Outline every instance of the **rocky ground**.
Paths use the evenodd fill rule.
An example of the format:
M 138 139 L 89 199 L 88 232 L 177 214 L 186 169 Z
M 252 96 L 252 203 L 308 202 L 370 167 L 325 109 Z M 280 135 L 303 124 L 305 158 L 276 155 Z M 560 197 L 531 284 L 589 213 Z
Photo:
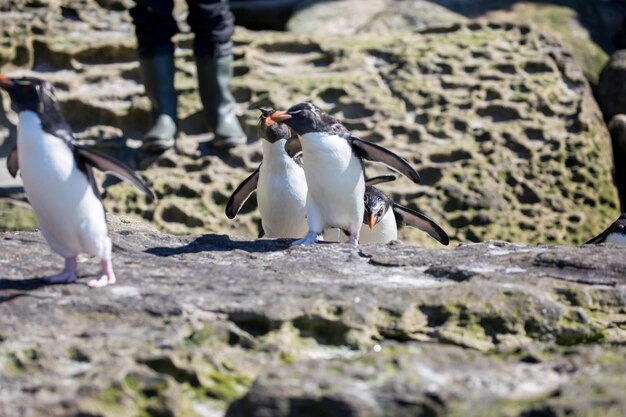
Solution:
M 66 416 L 315 417 L 444 417 L 626 417 L 626 260 L 622 247 L 544 246 L 581 243 L 599 232 L 618 216 L 617 194 L 612 184 L 611 139 L 585 76 L 593 79 L 601 55 L 581 28 L 587 3 L 581 0 L 564 6 L 504 1 L 395 1 L 392 9 L 382 0 L 332 2 L 298 10 L 286 26 L 291 32 L 252 32 L 239 27 L 235 36 L 235 77 L 233 91 L 250 143 L 230 152 L 215 152 L 201 116 L 189 34 L 176 36 L 181 129 L 176 149 L 147 162 L 138 162 L 136 149 L 150 117 L 148 100 L 143 97 L 126 0 L 11 0 L 0 5 L 0 68 L 3 74 L 33 74 L 51 80 L 79 140 L 116 155 L 139 168 L 159 197 L 152 206 L 124 183 L 109 188 L 103 201 L 109 212 L 136 217 L 109 216 L 118 284 L 94 291 L 84 284 L 98 272 L 97 259 L 80 259 L 80 281 L 70 285 L 47 285 L 39 278 L 57 271 L 62 263 L 34 230 L 35 220 L 16 183 L 1 173 L 0 197 L 0 230 L 19 230 L 0 234 L 0 417 Z M 258 106 L 284 107 L 308 99 L 341 119 L 357 135 L 395 150 L 418 168 L 424 183 L 418 187 L 403 179 L 383 187 L 398 203 L 422 210 L 443 225 L 454 242 L 444 250 L 418 230 L 401 230 L 405 244 L 353 247 L 335 244 L 291 248 L 286 240 L 253 240 L 260 222 L 252 200 L 237 221 L 228 221 L 222 211 L 230 192 L 262 159 L 255 126 Z M 12 136 L 13 113 L 0 111 L 0 139 Z M 621 101 L 607 92 L 618 108 L 610 132 L 626 131 Z M 616 59 L 604 78 L 619 79 L 621 62 Z M 367 165 L 370 176 L 386 171 L 381 166 Z M 539 25 L 521 24 L 521 14 Z M 275 0 L 287 8 L 291 0 Z
M 119 284 L 95 291 L 84 285 L 98 270 L 96 259 L 80 262 L 81 276 L 77 284 L 47 286 L 38 278 L 57 271 L 62 261 L 50 252 L 38 233 L 18 232 L 0 234 L 0 416 L 55 416 L 351 416 L 626 416 L 626 261 L 619 247 L 532 247 L 495 241 L 463 245 L 451 250 L 426 249 L 400 244 L 357 248 L 336 244 L 289 248 L 286 240 L 249 241 L 215 234 L 181 237 L 165 235 L 126 219 L 113 219 L 113 240 L 118 246 L 113 256 Z

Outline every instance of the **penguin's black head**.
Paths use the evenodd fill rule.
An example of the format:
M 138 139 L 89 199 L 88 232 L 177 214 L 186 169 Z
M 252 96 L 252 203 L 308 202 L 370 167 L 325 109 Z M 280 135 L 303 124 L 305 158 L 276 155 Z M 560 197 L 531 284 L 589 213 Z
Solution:
M 284 124 L 275 122 L 271 117 L 275 110 L 273 109 L 258 108 L 261 112 L 258 123 L 258 132 L 260 137 L 271 143 L 274 143 L 281 139 L 288 139 L 291 135 L 288 127 Z
M 47 108 L 57 106 L 53 88 L 51 84 L 44 80 L 33 77 L 10 78 L 5 76 L 0 75 L 0 87 L 9 93 L 14 107 L 17 112 L 28 111 L 32 111 L 41 114 L 45 112 Z
M 375 225 L 379 223 L 385 215 L 389 209 L 391 204 L 392 204 L 390 198 L 381 191 L 376 188 L 371 186 L 367 186 L 364 197 L 365 209 L 363 216 L 363 223 L 369 225 L 370 229 L 373 229 Z
M 284 111 L 277 111 L 272 114 L 271 118 L 277 122 L 286 124 L 299 135 L 303 135 L 307 133 L 328 131 L 331 125 L 338 122 L 329 115 L 323 112 L 319 108 L 312 104 L 307 102 L 303 102 L 295 105 Z

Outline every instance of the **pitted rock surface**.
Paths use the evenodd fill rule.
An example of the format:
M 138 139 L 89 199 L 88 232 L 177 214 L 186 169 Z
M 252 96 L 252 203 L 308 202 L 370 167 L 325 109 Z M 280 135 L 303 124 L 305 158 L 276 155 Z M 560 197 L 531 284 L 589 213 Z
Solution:
M 498 239 L 531 243 L 580 243 L 597 233 L 618 216 L 617 197 L 612 183 L 610 139 L 584 77 L 569 52 L 553 40 L 523 25 L 469 22 L 396 33 L 361 33 L 348 37 L 294 35 L 288 33 L 236 31 L 235 40 L 235 77 L 233 89 L 241 118 L 251 139 L 256 139 L 257 106 L 283 107 L 308 99 L 339 118 L 357 135 L 392 149 L 414 164 L 425 181 L 417 187 L 405 179 L 382 186 L 398 203 L 419 209 L 440 223 L 455 241 Z M 132 161 L 132 148 L 149 124 L 149 101 L 143 97 L 129 16 L 124 12 L 102 9 L 97 3 L 87 0 L 42 7 L 26 1 L 21 9 L 0 15 L 7 44 L 2 55 L 3 72 L 33 67 L 33 73 L 49 80 L 55 85 L 65 113 L 81 139 Z M 143 172 L 160 199 L 151 206 L 125 185 L 110 187 L 105 202 L 110 212 L 136 215 L 153 222 L 163 231 L 179 234 L 213 232 L 256 237 L 260 219 L 252 200 L 236 221 L 229 221 L 222 211 L 231 191 L 262 160 L 258 141 L 224 154 L 212 149 L 201 118 L 189 34 L 177 36 L 177 86 L 180 96 L 181 135 L 175 152 L 169 152 Z M 399 235 L 403 240 L 432 246 L 436 244 L 423 233 L 406 227 Z M 380 165 L 368 164 L 370 176 L 385 171 Z
M 63 263 L 34 232 L 0 233 L 0 416 L 125 416 L 148 415 L 189 416 L 379 416 L 430 415 L 437 416 L 624 415 L 626 379 L 626 262 L 623 248 L 607 246 L 573 247 L 532 247 L 495 241 L 464 245 L 450 250 L 422 248 L 399 244 L 356 247 L 334 244 L 290 248 L 287 240 L 242 240 L 221 235 L 170 236 L 128 219 L 111 219 L 117 285 L 93 291 L 84 284 L 99 270 L 95 258 L 79 262 L 80 280 L 72 285 L 45 285 L 39 278 L 57 271 Z

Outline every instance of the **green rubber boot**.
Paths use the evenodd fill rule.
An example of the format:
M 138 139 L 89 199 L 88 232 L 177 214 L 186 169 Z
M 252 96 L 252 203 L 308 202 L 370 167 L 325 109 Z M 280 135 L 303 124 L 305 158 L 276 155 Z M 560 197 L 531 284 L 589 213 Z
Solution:
M 140 64 L 141 76 L 144 83 L 146 94 L 151 99 L 154 123 L 151 129 L 144 135 L 142 149 L 149 151 L 160 152 L 173 148 L 177 129 L 176 123 L 177 111 L 177 95 L 174 86 L 174 80 L 175 68 L 173 55 L 167 54 L 148 58 L 140 58 Z
M 233 73 L 232 65 L 233 59 L 231 54 L 225 57 L 215 58 L 206 56 L 196 57 L 199 91 L 205 114 L 210 127 L 215 134 L 215 138 L 212 143 L 215 148 L 227 149 L 247 143 L 247 138 L 236 116 L 236 103 L 229 90 L 230 83 Z

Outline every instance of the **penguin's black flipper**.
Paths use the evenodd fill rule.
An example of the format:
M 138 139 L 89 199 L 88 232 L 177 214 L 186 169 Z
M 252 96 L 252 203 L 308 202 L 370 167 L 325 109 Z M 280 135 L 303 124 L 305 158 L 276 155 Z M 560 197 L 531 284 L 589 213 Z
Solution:
M 85 174 L 95 195 L 101 200 L 102 198 L 102 192 L 97 182 L 93 171 L 93 167 L 83 158 L 79 158 L 77 161 L 77 165 L 80 170 Z
M 618 233 L 626 229 L 626 213 L 622 213 L 618 219 L 613 223 L 605 230 L 601 233 L 588 241 L 584 244 L 597 244 L 604 243 L 606 239 L 610 234 L 614 233 Z
M 368 186 L 372 186 L 383 183 L 391 182 L 396 180 L 397 178 L 395 175 L 391 174 L 386 174 L 388 175 L 383 175 L 366 179 L 365 180 L 365 185 Z
M 430 218 L 419 212 L 394 203 L 393 208 L 394 213 L 403 223 L 417 228 L 427 233 L 432 237 L 444 245 L 449 245 L 449 238 L 446 232 Z
M 16 177 L 19 170 L 19 165 L 18 158 L 17 147 L 15 147 L 8 153 L 6 164 L 7 162 L 7 167 L 8 171 L 13 178 L 15 178 Z
M 245 202 L 254 191 L 256 190 L 258 182 L 260 166 L 238 186 L 232 194 L 226 206 L 225 212 L 228 219 L 233 219 L 238 213 Z
M 146 194 L 150 201 L 154 201 L 154 195 L 144 180 L 137 174 L 123 163 L 107 155 L 82 146 L 74 143 L 72 146 L 76 155 L 90 165 L 102 171 L 111 173 L 123 180 L 127 180 Z
M 415 183 L 420 183 L 420 177 L 416 170 L 405 160 L 398 155 L 378 145 L 365 141 L 353 136 L 350 136 L 350 143 L 355 154 L 359 157 L 372 161 L 381 162 L 394 169 L 406 176 Z
M 599 244 L 604 242 L 608 234 L 608 232 L 609 228 L 598 235 L 584 243 L 585 245 L 592 244 Z

